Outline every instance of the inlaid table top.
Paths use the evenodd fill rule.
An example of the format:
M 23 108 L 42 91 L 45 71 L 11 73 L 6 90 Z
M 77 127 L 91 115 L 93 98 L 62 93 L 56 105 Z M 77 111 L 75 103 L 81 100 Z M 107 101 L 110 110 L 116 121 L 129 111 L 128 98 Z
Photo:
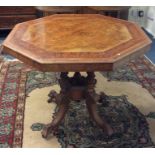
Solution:
M 150 39 L 147 37 L 140 27 L 133 23 L 126 21 L 114 18 L 101 15 L 93 14 L 60 14 L 56 15 L 53 15 L 46 17 L 17 24 L 11 32 L 6 39 L 3 44 L 3 50 L 16 57 L 22 61 L 35 67 L 43 71 L 109 71 L 119 66 L 123 63 L 128 61 L 131 59 L 141 55 L 148 51 L 151 43 Z

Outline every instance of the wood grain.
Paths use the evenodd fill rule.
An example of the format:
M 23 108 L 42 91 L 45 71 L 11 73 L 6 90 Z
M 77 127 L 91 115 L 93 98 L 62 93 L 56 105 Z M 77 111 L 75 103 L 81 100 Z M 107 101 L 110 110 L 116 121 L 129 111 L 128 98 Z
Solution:
M 34 15 L 18 15 L 20 16 L 16 15 L 2 15 L 4 16 L 0 16 L 0 30 L 3 29 L 1 30 L 6 29 L 12 29 L 16 24 L 26 21 L 34 19 L 36 19 L 36 16 Z
M 116 11 L 125 10 L 130 8 L 130 6 L 89 6 L 87 7 L 97 11 Z
M 9 53 L 23 61 L 41 70 L 46 71 L 95 71 L 93 70 L 99 71 L 103 70 L 107 71 L 112 70 L 117 67 L 121 64 L 125 63 L 132 59 L 141 55 L 148 51 L 151 43 L 150 39 L 146 35 L 141 29 L 140 27 L 133 23 L 126 21 L 114 18 L 101 15 L 93 14 L 62 14 L 60 15 L 54 15 L 18 24 L 16 26 L 6 39 L 3 44 L 4 50 Z
M 33 42 L 33 45 L 42 49 L 46 49 L 49 52 L 79 52 L 77 53 L 86 52 L 104 52 L 128 41 L 133 38 L 132 37 L 127 28 L 123 24 L 114 22 L 115 21 L 108 22 L 107 23 L 108 19 L 97 18 L 91 19 L 88 15 L 88 17 L 83 16 L 76 18 L 72 18 L 62 17 L 58 17 L 51 20 L 47 21 L 42 24 L 30 25 L 26 31 L 21 39 L 22 41 L 29 42 L 29 43 Z
M 36 13 L 36 9 L 32 6 L 0 6 L 0 15 L 35 15 Z

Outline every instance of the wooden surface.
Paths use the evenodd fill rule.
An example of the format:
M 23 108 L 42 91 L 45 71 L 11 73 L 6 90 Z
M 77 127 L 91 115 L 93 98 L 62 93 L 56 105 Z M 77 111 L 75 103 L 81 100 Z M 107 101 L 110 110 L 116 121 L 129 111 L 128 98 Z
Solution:
M 36 7 L 38 17 L 40 18 L 43 17 L 55 14 L 76 14 L 81 13 L 83 6 L 36 6 L 35 9 Z
M 49 15 L 53 14 L 70 13 L 98 13 L 103 14 L 109 16 L 115 17 L 123 19 L 127 19 L 128 17 L 128 11 L 129 7 L 127 6 L 38 6 L 34 7 L 30 6 L 0 6 L 0 30 L 7 29 L 11 29 L 13 28 L 15 24 L 26 21 L 30 20 L 35 19 L 38 17 L 46 16 Z
M 108 16 L 112 16 L 113 17 L 122 19 L 127 20 L 128 20 L 128 15 L 130 6 L 88 6 L 87 8 L 86 6 L 85 12 L 90 13 L 95 13 L 104 15 Z
M 101 10 L 104 11 L 118 11 L 125 10 L 131 8 L 128 6 L 88 6 L 88 8 L 90 8 L 94 10 L 101 11 Z
M 62 14 L 66 13 L 83 14 L 100 14 L 108 16 L 112 16 L 113 17 L 127 20 L 128 18 L 128 11 L 130 7 L 128 6 L 37 6 L 35 7 L 38 13 L 38 17 L 42 17 L 47 16 L 54 14 Z
M 12 29 L 15 25 L 15 24 L 26 21 L 34 19 L 36 19 L 36 11 L 34 7 L 30 6 L 0 6 L 0 30 L 8 29 Z
M 102 92 L 98 95 L 95 91 L 95 86 L 97 81 L 95 78 L 95 74 L 92 72 L 87 72 L 87 76 L 86 77 L 82 76 L 79 72 L 75 72 L 73 76 L 69 77 L 67 72 L 61 72 L 60 76 L 58 81 L 60 85 L 60 93 L 58 93 L 54 90 L 50 91 L 49 95 L 48 95 L 50 99 L 48 100 L 49 104 L 54 102 L 57 104 L 58 108 L 57 113 L 56 111 L 55 116 L 52 120 L 51 123 L 48 124 L 43 128 L 42 133 L 43 138 L 48 138 L 48 137 L 51 133 L 56 134 L 58 131 L 58 127 L 65 116 L 69 108 L 70 101 L 75 101 L 75 104 L 79 103 L 79 101 L 84 100 L 86 101 L 87 111 L 88 109 L 89 114 L 92 119 L 107 135 L 107 136 L 111 136 L 114 132 L 113 128 L 108 123 L 105 118 L 101 117 L 98 113 L 97 103 L 101 103 L 107 106 L 108 102 L 103 102 L 107 100 L 105 100 L 106 95 Z
M 21 16 L 13 15 L 9 16 L 7 15 L 2 15 L 4 16 L 0 16 L 0 30 L 8 29 L 12 29 L 15 25 L 22 22 L 27 21 L 34 19 L 36 19 L 36 16 L 34 15 L 19 15 Z
M 36 12 L 35 8 L 31 6 L 0 6 L 0 15 L 26 15 L 24 14 L 31 15 L 36 13 Z
M 139 26 L 133 23 L 126 21 L 101 15 L 89 14 L 75 14 L 69 15 L 54 15 L 23 23 L 17 25 L 3 43 L 4 51 L 37 68 L 44 71 L 110 71 L 126 62 L 127 62 L 131 59 L 143 54 L 149 49 L 151 43 L 150 39 L 146 36 Z
M 64 17 L 58 17 L 58 16 L 53 20 L 48 20 L 46 21 L 42 24 L 30 25 L 25 32 L 21 38 L 21 40 L 27 42 L 32 43 L 33 41 L 33 45 L 42 49 L 45 49 L 51 53 L 56 52 L 66 53 L 67 52 L 75 53 L 96 52 L 102 52 L 102 53 L 132 39 L 132 37 L 126 27 L 120 23 L 116 23 L 112 21 L 108 23 L 106 19 L 99 18 L 95 18 L 93 19 L 88 16 L 88 17 L 84 16 L 73 19 L 69 17 L 70 18 Z
M 77 6 L 36 6 L 35 8 L 41 11 L 54 12 L 60 12 L 67 13 L 72 12 L 76 12 L 76 11 L 81 9 L 81 7 Z

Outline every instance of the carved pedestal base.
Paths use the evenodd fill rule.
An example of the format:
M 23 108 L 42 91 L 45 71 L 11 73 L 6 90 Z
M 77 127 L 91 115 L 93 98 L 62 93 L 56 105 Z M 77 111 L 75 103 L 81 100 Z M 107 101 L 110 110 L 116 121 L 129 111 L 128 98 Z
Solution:
M 98 115 L 97 111 L 97 107 L 96 102 L 101 101 L 104 97 L 105 96 L 103 92 L 99 95 L 95 93 L 95 86 L 96 82 L 95 75 L 93 72 L 87 72 L 87 77 L 81 76 L 82 75 L 78 72 L 75 73 L 73 77 L 68 77 L 68 73 L 66 72 L 62 72 L 60 76 L 59 82 L 61 89 L 60 93 L 59 94 L 54 91 L 51 91 L 49 94 L 49 98 L 48 102 L 53 102 L 57 103 L 58 107 L 59 110 L 58 110 L 51 123 L 45 126 L 42 132 L 42 136 L 45 138 L 47 138 L 49 134 L 53 133 L 54 135 L 57 131 L 57 128 L 67 112 L 69 105 L 70 100 L 79 101 L 83 99 L 85 99 L 90 117 L 95 121 L 97 125 L 103 129 L 107 134 L 109 136 L 113 134 L 113 130 L 107 122 L 102 118 Z

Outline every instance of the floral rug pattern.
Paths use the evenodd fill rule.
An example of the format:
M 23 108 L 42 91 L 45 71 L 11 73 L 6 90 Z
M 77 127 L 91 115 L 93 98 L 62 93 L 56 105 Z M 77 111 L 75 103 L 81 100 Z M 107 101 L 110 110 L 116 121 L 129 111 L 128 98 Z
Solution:
M 38 88 L 44 87 L 52 84 L 55 82 L 54 73 L 45 73 L 42 77 L 43 73 L 36 71 L 32 68 L 29 66 L 27 66 L 22 63 L 18 61 L 19 62 L 2 62 L 0 72 L 0 148 L 13 147 L 22 147 L 23 129 L 24 117 L 25 101 L 27 94 L 33 90 L 33 89 Z M 49 78 L 50 76 L 54 78 Z
M 27 95 L 33 90 L 37 88 L 41 88 L 51 85 L 57 84 L 58 82 L 56 76 L 56 74 L 55 73 L 45 72 L 45 73 L 38 71 L 30 71 L 32 72 L 28 72 L 27 75 L 26 89 L 26 93 Z
M 105 118 L 113 128 L 115 133 L 111 137 L 107 137 L 107 135 L 98 127 L 97 127 L 95 123 L 91 121 L 86 108 L 85 103 L 82 104 L 72 103 L 70 107 L 71 107 L 63 123 L 60 125 L 58 135 L 57 135 L 62 147 L 67 147 L 86 148 L 90 147 L 105 148 L 118 148 L 137 147 L 135 148 L 144 147 L 154 147 L 155 145 L 153 144 L 149 135 L 149 131 L 147 122 L 145 116 L 136 109 L 132 104 L 128 102 L 125 96 L 107 96 L 102 103 L 98 105 L 99 114 Z M 107 106 L 103 106 L 105 102 L 109 102 Z
M 100 112 L 107 118 L 107 121 L 115 127 L 116 133 L 111 137 L 106 137 L 103 132 L 94 125 L 88 117 L 87 115 L 83 116 L 78 109 L 82 106 L 85 111 L 85 104 L 80 104 L 76 106 L 70 106 L 72 107 L 69 112 L 65 119 L 65 122 L 62 123 L 59 129 L 60 131 L 58 137 L 59 141 L 63 147 L 154 147 L 148 132 L 148 125 L 146 121 L 146 117 L 155 118 L 155 112 L 153 111 L 145 116 L 138 111 L 132 104 L 128 102 L 125 96 L 107 96 L 106 100 L 109 102 L 109 106 L 105 108 L 102 104 L 98 104 Z M 34 89 L 52 85 L 57 83 L 57 79 L 55 73 L 43 73 L 35 70 L 27 66 L 20 62 L 3 62 L 1 66 L 0 73 L 0 147 L 22 147 L 23 124 L 25 101 L 26 96 Z M 155 68 L 146 58 L 142 58 L 132 62 L 127 66 L 125 66 L 114 72 L 108 75 L 109 80 L 132 81 L 136 82 L 140 84 L 145 88 L 155 97 Z M 38 128 L 35 121 L 31 129 L 39 130 L 43 127 Z M 78 123 L 74 124 L 75 120 L 73 119 L 82 120 L 81 117 L 86 117 L 85 121 L 75 121 Z M 122 107 L 125 111 L 120 111 Z M 110 114 L 110 118 L 105 116 Z M 115 106 L 114 110 L 110 109 Z M 102 75 L 107 76 L 105 73 Z M 67 128 L 68 125 L 71 128 Z M 122 133 L 126 133 L 123 136 Z M 94 135 L 90 134 L 93 132 Z M 70 135 L 65 134 L 69 133 Z
M 4 62 L 1 67 L 0 74 L 0 147 L 12 147 L 16 145 L 17 147 L 21 146 L 22 138 L 23 124 L 24 104 L 25 98 L 24 94 L 25 88 L 24 83 L 20 82 L 22 81 L 26 82 L 26 77 L 21 70 L 21 68 L 22 68 L 24 72 L 23 64 L 22 64 L 18 62 L 18 64 L 6 62 Z
M 109 81 L 113 80 L 120 81 L 132 81 L 137 83 L 141 85 L 148 90 L 153 97 L 155 97 L 155 65 L 151 64 L 146 57 L 142 57 L 134 61 L 134 60 L 129 63 L 130 64 L 125 65 L 118 69 L 114 71 L 107 74 L 105 73 L 101 73 L 106 77 L 107 77 Z
M 145 117 L 137 108 L 127 101 L 126 96 L 106 96 L 102 103 L 98 103 L 98 111 L 100 116 L 104 117 L 113 128 L 115 133 L 111 137 L 107 137 L 107 136 L 90 118 L 84 101 L 79 103 L 71 102 L 70 104 L 70 108 L 63 121 L 59 127 L 57 137 L 62 147 L 67 148 L 65 147 L 88 148 L 130 148 L 155 147 L 154 143 L 151 140 L 149 133 L 149 129 L 148 124 Z M 41 131 L 45 124 L 38 123 L 34 123 L 30 128 L 34 131 Z M 106 105 L 103 103 L 107 103 Z

